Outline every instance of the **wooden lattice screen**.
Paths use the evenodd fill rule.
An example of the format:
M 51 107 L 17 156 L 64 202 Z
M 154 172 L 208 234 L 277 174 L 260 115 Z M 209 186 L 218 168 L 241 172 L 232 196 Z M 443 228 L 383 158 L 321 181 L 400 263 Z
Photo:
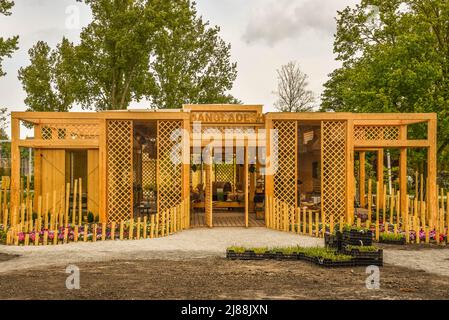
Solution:
M 142 152 L 142 185 L 144 189 L 144 192 L 147 196 L 148 191 L 148 187 L 155 188 L 156 186 L 156 159 L 150 158 L 149 154 L 144 152 L 143 154 Z
M 107 209 L 108 221 L 118 221 L 130 219 L 133 217 L 133 161 L 133 122 L 129 120 L 109 120 L 107 126 L 107 195 Z
M 354 126 L 354 140 L 358 141 L 375 140 L 381 140 L 394 141 L 399 139 L 400 130 L 399 126 L 361 126 Z
M 181 203 L 182 199 L 182 163 L 181 154 L 175 150 L 175 146 L 180 142 L 172 140 L 172 134 L 175 130 L 182 129 L 182 121 L 158 121 L 157 128 L 157 143 L 158 153 L 157 178 L 158 210 L 160 211 L 173 208 Z
M 234 183 L 234 164 L 220 163 L 216 164 L 215 163 L 214 169 L 215 167 L 215 181 L 220 182 L 227 182 Z
M 284 203 L 292 206 L 296 206 L 297 202 L 297 121 L 273 121 L 273 127 L 277 132 L 278 140 L 276 144 L 277 154 L 278 152 L 277 159 L 276 171 L 274 175 L 274 194 L 275 198 Z
M 347 123 L 344 121 L 322 121 L 321 137 L 322 141 L 322 210 L 326 223 L 329 223 L 331 214 L 335 223 L 346 217 L 346 208 L 347 176 L 346 172 L 347 162 L 346 147 L 347 141 L 346 137 Z
M 90 140 L 99 138 L 99 123 L 75 123 L 71 124 L 67 123 L 68 124 L 46 124 L 42 125 L 41 130 L 41 135 L 43 140 L 66 140 L 83 139 Z

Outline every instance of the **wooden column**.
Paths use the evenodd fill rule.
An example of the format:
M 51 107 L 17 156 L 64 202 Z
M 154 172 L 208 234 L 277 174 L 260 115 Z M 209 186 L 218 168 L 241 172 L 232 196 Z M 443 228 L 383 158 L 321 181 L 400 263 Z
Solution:
M 408 198 L 407 191 L 407 148 L 400 148 L 400 154 L 399 173 L 400 195 L 400 209 L 403 214 L 407 207 L 407 196 Z M 400 129 L 400 140 L 407 140 L 407 125 L 402 125 Z
M 244 192 L 245 196 L 245 227 L 249 228 L 249 185 L 248 181 L 249 176 L 248 145 L 247 140 L 245 140 L 244 155 L 244 184 L 245 188 Z
M 274 191 L 273 187 L 274 185 L 273 166 L 274 164 L 271 158 L 272 152 L 271 150 L 272 146 L 271 136 L 272 124 L 272 120 L 270 119 L 266 119 L 265 121 L 266 139 L 266 152 L 265 175 L 265 191 L 266 199 L 268 199 L 268 197 L 274 196 Z
M 99 214 L 100 222 L 107 222 L 108 218 L 107 207 L 107 119 L 100 119 L 99 122 L 99 186 L 98 184 L 99 192 Z
M 384 149 L 378 149 L 377 156 L 377 178 L 379 185 L 379 194 L 375 196 L 380 198 L 379 199 L 379 205 L 382 209 L 383 205 L 384 199 L 383 200 L 384 184 Z
M 11 123 L 11 173 L 10 196 L 10 207 L 11 213 L 14 208 L 19 208 L 20 202 L 19 198 L 20 182 L 20 152 L 18 144 L 20 137 L 20 120 L 12 116 Z
M 184 210 L 186 214 L 187 221 L 185 222 L 187 227 L 188 227 L 190 220 L 190 132 L 190 119 L 184 119 L 183 124 L 184 135 L 183 136 L 183 147 L 182 154 L 183 160 L 182 169 L 183 167 L 182 177 L 183 181 L 182 198 L 185 202 Z
M 436 118 L 428 121 L 428 139 L 429 143 L 428 154 L 428 166 L 427 170 L 428 174 L 428 184 L 427 188 L 428 196 L 428 202 L 429 216 L 434 222 L 438 212 L 438 200 L 437 177 L 437 122 Z
M 359 189 L 360 203 L 361 207 L 365 208 L 366 204 L 365 196 L 366 194 L 366 186 L 365 182 L 366 178 L 365 166 L 366 152 L 364 151 L 360 151 L 359 156 L 359 160 L 360 166 L 359 164 L 360 169 L 359 180 Z
M 42 162 L 41 149 L 34 149 L 34 199 L 38 199 L 39 196 L 43 196 L 42 193 Z M 34 127 L 34 139 L 38 140 L 42 139 L 41 125 L 35 124 Z M 33 209 L 36 213 L 38 210 L 38 201 L 34 201 L 34 205 Z
M 352 121 L 354 120 L 350 119 L 347 121 L 346 154 L 346 174 L 347 178 L 346 185 L 347 186 L 346 202 L 347 211 L 346 221 L 348 224 L 352 224 L 354 220 L 354 202 L 355 196 L 354 161 L 354 154 L 353 131 L 354 126 Z

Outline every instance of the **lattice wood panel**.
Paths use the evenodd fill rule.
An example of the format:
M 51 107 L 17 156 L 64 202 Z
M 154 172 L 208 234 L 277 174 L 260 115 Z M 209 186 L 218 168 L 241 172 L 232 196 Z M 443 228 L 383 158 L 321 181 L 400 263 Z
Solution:
M 399 126 L 354 126 L 354 140 L 362 141 L 371 140 L 381 140 L 394 141 L 399 139 L 399 134 L 400 130 Z
M 99 125 L 95 123 L 89 123 L 85 124 L 79 123 L 73 124 L 46 124 L 42 126 L 41 130 L 42 140 L 73 140 L 84 139 L 91 140 L 99 138 Z
M 234 182 L 234 164 L 218 163 L 220 164 L 215 164 L 215 180 L 218 182 L 229 182 L 233 184 Z
M 212 165 L 208 164 L 205 164 L 206 179 L 205 190 L 205 222 L 208 227 L 213 227 L 213 216 L 212 195 Z
M 163 210 L 173 208 L 182 202 L 182 163 L 181 154 L 177 152 L 173 152 L 178 141 L 173 141 L 171 136 L 174 131 L 182 128 L 182 121 L 158 121 L 157 128 L 157 142 L 158 154 L 157 176 L 158 210 L 162 211 Z
M 322 208 L 326 223 L 329 223 L 331 214 L 333 215 L 334 223 L 337 223 L 341 217 L 345 218 L 346 214 L 346 183 L 347 185 L 346 168 L 347 159 L 346 152 L 346 146 L 347 142 L 346 135 L 347 125 L 345 121 L 322 121 L 322 167 L 321 171 L 322 177 Z
M 297 201 L 297 185 L 296 181 L 297 175 L 297 121 L 273 121 L 273 127 L 277 130 L 278 140 L 274 148 L 276 148 L 278 153 L 277 158 L 277 163 L 276 167 L 277 169 L 274 175 L 274 194 L 275 198 L 284 203 L 296 207 Z
M 107 126 L 107 199 L 108 221 L 117 221 L 131 219 L 133 216 L 133 208 L 132 204 L 133 198 L 133 122 L 129 120 L 109 120 Z
M 156 159 L 151 159 L 148 153 L 142 153 L 142 185 L 145 191 L 143 192 L 147 193 L 147 190 L 146 192 L 148 186 L 152 187 L 156 187 Z

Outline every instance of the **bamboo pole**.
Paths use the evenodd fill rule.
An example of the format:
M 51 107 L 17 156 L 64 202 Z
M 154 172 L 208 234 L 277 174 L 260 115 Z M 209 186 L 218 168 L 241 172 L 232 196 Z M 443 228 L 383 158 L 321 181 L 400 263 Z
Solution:
M 83 241 L 86 242 L 87 242 L 88 234 L 88 224 L 84 224 L 84 234 Z
M 121 221 L 120 222 L 120 233 L 119 237 L 121 241 L 122 240 L 124 239 L 124 224 L 123 220 Z
M 143 221 L 143 238 L 146 239 L 147 237 L 147 217 L 145 214 Z
M 141 219 L 139 216 L 137 220 L 137 224 L 136 229 L 137 227 L 136 234 L 136 239 L 139 240 L 140 240 L 140 235 L 141 231 L 140 233 L 141 229 L 140 231 L 141 225 Z
M 79 193 L 78 199 L 79 203 L 78 204 L 78 208 L 79 212 L 78 217 L 78 222 L 81 226 L 82 220 L 82 178 L 79 178 L 79 182 L 78 186 L 79 190 L 78 195 Z
M 302 234 L 306 234 L 307 220 L 307 218 L 306 213 L 307 215 L 307 210 L 304 206 L 303 210 L 303 214 L 302 229 Z
M 300 234 L 301 230 L 301 208 L 299 207 L 296 208 L 297 220 L 297 228 L 296 230 L 297 234 Z
M 155 215 L 151 215 L 151 219 L 150 234 L 150 238 L 154 238 L 155 220 Z
M 74 242 L 78 242 L 79 234 L 79 229 L 78 225 L 75 225 L 74 228 Z
M 386 185 L 384 185 L 382 197 L 383 197 L 382 204 L 382 219 L 383 217 L 382 223 L 385 224 L 386 222 L 386 192 L 387 188 Z
M 368 220 L 371 224 L 372 208 L 372 181 L 370 178 L 368 181 Z
M 309 210 L 309 218 L 308 216 L 309 220 L 308 222 L 309 228 L 309 236 L 312 236 L 313 235 L 312 224 L 313 226 L 312 219 L 312 211 Z
M 39 224 L 38 228 L 36 228 L 36 231 L 40 232 L 42 225 L 41 221 L 42 213 L 42 198 L 39 194 L 38 199 L 38 213 L 37 213 Z
M 134 219 L 131 219 L 130 222 L 129 230 L 129 234 L 128 238 L 129 240 L 133 240 L 134 234 Z
M 45 247 L 48 243 L 48 231 L 46 230 L 44 231 L 43 240 L 43 244 Z
M 72 203 L 73 201 L 72 212 L 72 225 L 75 225 L 76 223 L 76 210 L 77 200 L 76 202 L 77 196 L 77 184 L 78 180 L 76 178 L 74 182 L 73 194 L 73 198 Z
M 53 245 L 57 245 L 58 243 L 58 230 L 56 227 L 54 231 Z
M 65 195 L 66 193 L 65 204 L 65 212 L 64 221 L 64 225 L 67 229 L 68 225 L 68 216 L 69 212 L 70 196 L 70 183 L 67 183 L 66 186 L 66 190 Z
M 317 211 L 315 214 L 315 236 L 318 237 L 319 237 L 319 214 Z
M 110 234 L 111 240 L 115 240 L 115 235 L 116 223 L 114 220 L 111 224 L 111 236 Z
M 390 214 L 389 223 L 392 224 L 393 224 L 393 220 L 394 208 L 395 201 L 394 197 L 395 193 L 394 188 L 392 192 L 390 195 L 389 201 L 390 209 Z

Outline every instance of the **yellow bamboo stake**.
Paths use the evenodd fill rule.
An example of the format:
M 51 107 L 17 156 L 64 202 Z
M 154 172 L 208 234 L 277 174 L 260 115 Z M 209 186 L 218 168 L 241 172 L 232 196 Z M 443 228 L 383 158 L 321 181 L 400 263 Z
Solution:
M 430 242 L 430 232 L 429 227 L 425 227 L 425 238 L 426 236 L 425 240 L 426 244 L 429 244 Z
M 102 235 L 101 240 L 104 241 L 106 240 L 106 224 L 104 221 L 102 224 Z
M 385 226 L 386 222 L 386 206 L 387 198 L 386 193 L 387 187 L 388 186 L 384 185 L 383 192 L 382 210 L 382 218 L 383 218 L 382 222 Z
M 68 229 L 66 226 L 64 229 L 64 237 L 63 242 L 64 244 L 68 243 Z
M 76 178 L 74 182 L 73 194 L 73 198 L 72 203 L 73 201 L 72 212 L 72 225 L 75 225 L 76 223 L 76 210 L 77 200 L 76 202 L 77 196 L 77 184 L 78 180 Z
M 356 223 L 357 228 L 361 228 L 361 218 L 357 218 L 357 225 Z
M 111 224 L 111 235 L 110 233 L 111 240 L 115 240 L 115 235 L 116 223 L 114 220 Z
M 87 242 L 88 238 L 87 240 L 88 236 L 88 224 L 84 224 L 84 234 L 83 241 L 86 242 Z
M 55 229 L 54 232 L 53 245 L 57 245 L 58 243 L 58 229 Z
M 380 217 L 379 213 L 380 201 L 380 185 L 379 181 L 377 181 L 376 186 L 376 218 L 375 231 L 375 235 L 376 241 L 379 241 L 379 221 Z
M 79 190 L 78 195 L 78 202 L 79 200 L 78 207 L 79 212 L 78 215 L 78 222 L 81 226 L 82 222 L 82 178 L 79 178 L 79 182 L 78 186 Z
M 137 222 L 136 238 L 138 240 L 140 240 L 140 233 L 141 223 L 141 219 L 142 218 L 138 217 Z
M 79 229 L 78 225 L 75 225 L 74 228 L 74 242 L 78 242 L 79 234 Z
M 154 238 L 155 234 L 154 236 L 155 228 L 155 215 L 151 215 L 151 219 L 150 234 L 150 238 Z
M 48 231 L 46 230 L 44 231 L 43 240 L 43 245 L 45 245 L 45 247 L 48 243 Z
M 372 181 L 370 178 L 368 181 L 368 220 L 371 224 L 372 207 Z
M 94 224 L 93 227 L 93 242 L 96 242 L 97 240 L 97 224 Z
M 330 233 L 333 234 L 334 230 L 334 216 L 332 213 L 330 216 Z
M 66 194 L 65 205 L 66 203 L 65 210 L 64 222 L 66 229 L 68 226 L 68 221 L 69 223 L 68 215 L 69 211 L 70 197 L 70 183 L 67 183 L 66 186 Z
M 313 226 L 312 219 L 312 213 L 309 209 L 309 217 L 308 215 L 309 221 L 308 220 L 309 230 L 309 236 L 312 236 L 313 235 L 312 224 Z
M 307 222 L 307 210 L 304 206 L 303 210 L 302 229 L 302 234 L 306 234 Z
M 319 237 L 319 214 L 317 211 L 315 214 L 315 236 L 318 237 Z
M 29 245 L 30 235 L 27 233 L 25 236 L 24 245 L 27 246 Z
M 147 216 L 144 216 L 143 223 L 143 238 L 146 239 L 147 237 Z
M 120 240 L 122 240 L 124 239 L 124 225 L 123 221 L 120 221 L 120 236 L 119 234 Z
M 389 223 L 392 224 L 393 224 L 393 220 L 394 208 L 395 200 L 394 198 L 395 192 L 393 188 L 392 194 L 391 192 L 389 200 L 390 199 L 389 203 L 390 207 L 390 212 Z
M 45 205 L 44 210 L 44 228 L 47 229 L 48 229 L 49 210 L 49 195 L 50 194 L 46 193 Z
M 42 198 L 40 195 L 38 198 L 38 210 L 37 214 L 38 220 L 39 221 L 41 221 L 42 213 Z M 42 224 L 43 223 L 39 222 L 39 224 L 36 229 L 36 231 L 40 231 L 42 226 Z
M 301 230 L 301 208 L 299 207 L 296 208 L 297 218 L 297 228 L 296 230 L 297 234 L 300 234 Z
M 132 218 L 130 221 L 129 231 L 129 235 L 128 239 L 131 240 L 133 240 L 134 232 L 134 221 Z

